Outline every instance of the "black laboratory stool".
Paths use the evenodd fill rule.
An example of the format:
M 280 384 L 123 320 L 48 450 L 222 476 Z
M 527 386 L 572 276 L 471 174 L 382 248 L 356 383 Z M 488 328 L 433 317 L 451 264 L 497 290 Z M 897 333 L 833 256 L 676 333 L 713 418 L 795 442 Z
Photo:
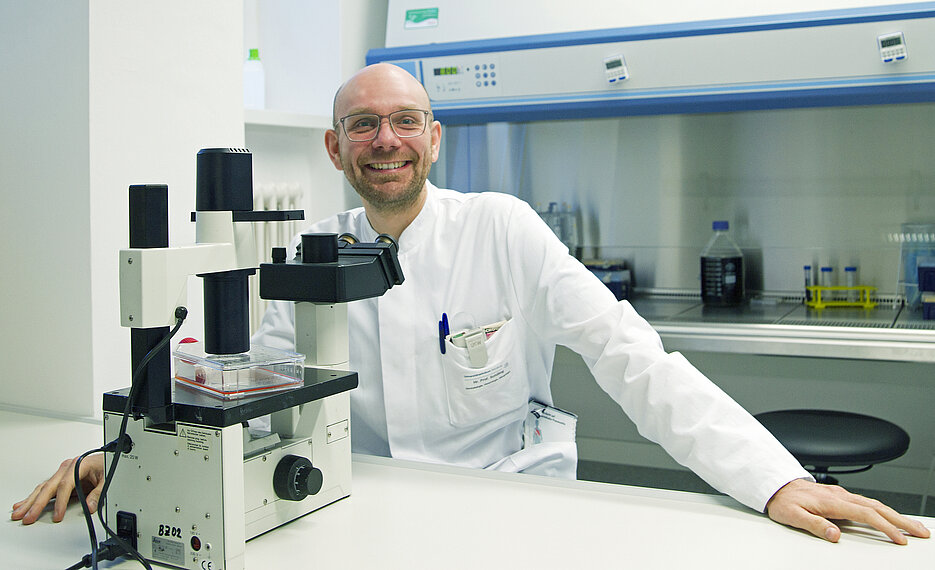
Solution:
M 895 459 L 903 455 L 908 448 L 910 439 L 905 431 L 891 422 L 870 416 L 847 412 L 824 410 L 781 410 L 754 415 L 820 483 L 837 484 L 837 479 L 833 475 L 863 472 L 869 470 L 873 465 Z

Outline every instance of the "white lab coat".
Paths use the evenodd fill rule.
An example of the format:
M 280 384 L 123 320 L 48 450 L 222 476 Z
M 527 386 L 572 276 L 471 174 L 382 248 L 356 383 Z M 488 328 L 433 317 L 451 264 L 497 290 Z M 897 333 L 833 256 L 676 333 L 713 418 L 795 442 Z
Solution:
M 400 237 L 398 257 L 406 281 L 378 298 L 349 303 L 350 368 L 359 372 L 359 387 L 350 394 L 353 451 L 420 461 L 575 477 L 576 455 L 574 443 L 545 443 L 523 449 L 523 424 L 530 398 L 551 405 L 550 378 L 555 345 L 562 344 L 581 354 L 600 386 L 623 408 L 645 437 L 662 445 L 670 455 L 719 490 L 762 512 L 771 495 L 788 481 L 809 475 L 761 425 L 677 353 L 665 354 L 658 334 L 625 302 L 617 302 L 608 289 L 574 258 L 528 205 L 512 196 L 495 193 L 467 194 L 436 188 L 429 183 L 425 207 Z M 487 341 L 488 365 L 479 371 L 469 367 L 465 349 L 450 346 L 442 356 L 437 325 L 442 313 L 447 313 L 452 332 L 507 319 L 507 323 Z M 283 348 L 294 346 L 293 304 L 278 302 L 271 305 L 253 342 Z M 308 231 L 354 233 L 364 243 L 377 237 L 361 207 L 313 225 Z

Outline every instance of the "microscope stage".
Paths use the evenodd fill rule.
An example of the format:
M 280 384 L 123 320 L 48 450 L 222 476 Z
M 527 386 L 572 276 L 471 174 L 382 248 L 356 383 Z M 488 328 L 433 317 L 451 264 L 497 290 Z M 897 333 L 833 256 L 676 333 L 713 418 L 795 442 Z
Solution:
M 173 398 L 174 420 L 208 426 L 222 428 L 320 399 L 355 388 L 358 384 L 358 376 L 356 372 L 309 367 L 304 368 L 304 384 L 293 389 L 268 395 L 262 395 L 231 400 L 220 399 L 200 391 L 192 390 L 173 381 Z M 130 388 L 104 393 L 103 408 L 105 412 L 123 413 Z

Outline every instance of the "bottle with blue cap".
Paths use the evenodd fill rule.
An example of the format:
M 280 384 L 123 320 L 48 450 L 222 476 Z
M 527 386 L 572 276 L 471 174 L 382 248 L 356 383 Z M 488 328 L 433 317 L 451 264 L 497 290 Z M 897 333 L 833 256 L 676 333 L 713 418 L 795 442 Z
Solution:
M 701 252 L 701 290 L 702 300 L 705 305 L 728 306 L 741 304 L 744 300 L 744 281 L 743 254 L 728 233 L 729 225 L 727 221 L 713 221 L 712 227 L 714 234 Z

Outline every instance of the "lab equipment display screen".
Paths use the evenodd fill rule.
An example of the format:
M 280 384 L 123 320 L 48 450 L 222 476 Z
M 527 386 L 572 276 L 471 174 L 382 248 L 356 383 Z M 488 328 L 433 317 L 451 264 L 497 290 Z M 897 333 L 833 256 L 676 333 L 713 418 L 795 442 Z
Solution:
M 901 44 L 901 37 L 897 36 L 895 37 L 889 38 L 881 40 L 880 44 L 882 48 L 885 48 L 895 46 Z
M 618 58 L 619 59 L 613 59 L 605 62 L 606 69 L 612 69 L 624 66 L 622 60 Z
M 450 67 L 446 67 L 434 68 L 434 76 L 447 75 L 457 75 L 459 70 L 455 65 Z

